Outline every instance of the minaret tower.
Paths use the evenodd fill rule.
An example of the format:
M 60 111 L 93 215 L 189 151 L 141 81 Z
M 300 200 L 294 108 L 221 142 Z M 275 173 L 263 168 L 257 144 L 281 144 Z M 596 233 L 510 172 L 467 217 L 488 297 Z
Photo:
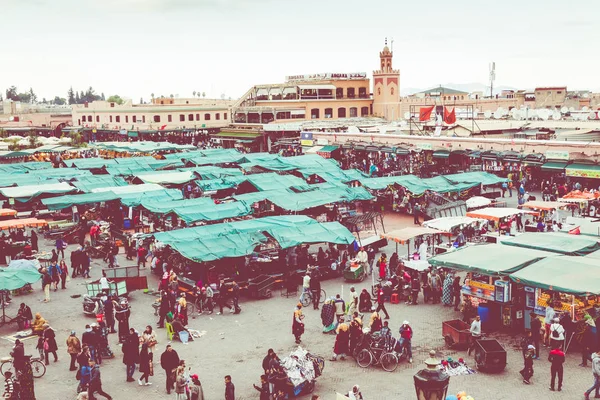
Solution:
M 390 121 L 400 119 L 400 71 L 392 68 L 393 53 L 388 46 L 386 37 L 384 49 L 380 54 L 380 69 L 373 72 L 373 115 L 382 117 Z

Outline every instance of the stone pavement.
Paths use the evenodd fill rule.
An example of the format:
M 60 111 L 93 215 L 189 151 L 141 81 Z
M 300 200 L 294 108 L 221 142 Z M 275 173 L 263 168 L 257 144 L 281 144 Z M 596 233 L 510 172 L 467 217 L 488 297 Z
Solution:
M 203 337 L 187 345 L 176 342 L 172 346 L 202 380 L 206 399 L 224 398 L 223 375 L 232 374 L 238 399 L 258 399 L 258 393 L 252 387 L 262 373 L 261 362 L 268 348 L 273 348 L 282 357 L 295 347 L 291 329 L 292 314 L 298 299 L 281 297 L 276 290 L 271 300 L 241 300 L 242 314 L 204 315 L 189 321 L 192 328 L 207 332 Z M 458 313 L 440 305 L 421 304 L 414 306 L 388 304 L 390 326 L 396 336 L 401 321 L 408 320 L 414 328 L 414 364 L 401 363 L 395 372 L 389 374 L 378 367 L 360 368 L 352 358 L 335 362 L 326 361 L 324 373 L 318 380 L 315 391 L 325 399 L 335 399 L 335 392 L 349 391 L 354 384 L 359 384 L 365 399 L 415 399 L 415 394 L 412 376 L 421 369 L 430 349 L 435 349 L 440 357 L 464 358 L 471 362 L 465 351 L 450 350 L 445 347 L 441 332 L 441 321 L 458 318 Z M 519 337 L 496 336 L 505 347 L 508 355 L 508 366 L 504 372 L 497 374 L 482 373 L 451 378 L 449 394 L 465 390 L 476 400 L 555 399 L 583 399 L 583 393 L 592 383 L 591 368 L 577 367 L 581 356 L 574 352 L 567 355 L 563 392 L 548 391 L 550 366 L 547 360 L 548 349 L 543 348 L 541 360 L 535 362 L 535 375 L 530 386 L 522 383 L 518 372 L 522 367 L 522 356 L 518 347 Z M 65 341 L 71 329 L 75 329 L 80 338 L 86 323 L 95 322 L 82 314 L 82 298 L 72 299 L 70 295 L 86 293 L 82 278 L 77 278 L 68 283 L 68 289 L 51 293 L 51 302 L 46 304 L 38 302 L 43 296 L 38 283 L 33 294 L 15 298 L 7 310 L 7 315 L 14 315 L 21 300 L 31 306 L 33 313 L 41 312 L 57 332 L 59 362 L 50 364 L 44 377 L 35 381 L 37 398 L 43 400 L 74 400 L 77 383 L 74 373 L 69 372 Z M 159 399 L 168 398 L 164 389 L 164 372 L 157 363 L 151 387 L 125 382 L 125 368 L 116 335 L 110 335 L 109 340 L 117 358 L 103 361 L 102 368 L 103 388 L 117 400 L 134 398 Z M 321 333 L 320 313 L 309 307 L 305 311 L 306 332 L 302 342 L 310 351 L 329 359 L 333 348 L 334 336 Z M 154 298 L 139 291 L 131 295 L 131 325 L 141 332 L 148 323 L 155 327 L 156 320 L 151 305 Z M 348 299 L 349 285 L 341 279 L 324 281 L 323 286 L 329 296 L 339 293 Z M 165 330 L 158 330 L 159 342 L 155 356 L 156 363 L 167 342 Z M 7 355 L 13 345 L 6 340 L 0 339 L 0 355 Z M 36 354 L 35 340 L 26 340 L 25 345 L 27 354 Z M 15 325 L 0 327 L 0 338 L 14 332 Z M 93 278 L 98 279 L 102 265 L 96 259 L 92 273 Z M 157 288 L 157 277 L 148 274 L 150 288 Z M 370 279 L 356 286 L 359 292 L 364 287 L 370 288 Z M 122 258 L 121 265 L 132 265 Z M 390 255 L 392 249 L 389 245 L 386 249 Z M 74 246 L 69 246 L 67 257 Z M 134 378 L 141 376 L 137 371 Z

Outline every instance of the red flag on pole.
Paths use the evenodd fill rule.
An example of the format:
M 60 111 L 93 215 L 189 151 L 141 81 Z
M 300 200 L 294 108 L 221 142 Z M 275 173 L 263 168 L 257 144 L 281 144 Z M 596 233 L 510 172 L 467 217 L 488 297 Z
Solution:
M 568 234 L 576 235 L 580 235 L 580 227 L 577 227 L 573 229 L 569 231 L 568 230 Z
M 159 130 L 164 130 L 165 129 L 167 125 L 162 125 Z
M 419 117 L 419 121 L 426 121 L 430 120 L 431 114 L 434 108 L 434 106 L 429 106 L 431 107 L 422 107 L 420 108 Z
M 456 121 L 456 117 L 455 108 L 453 108 L 451 112 L 448 112 L 448 108 L 446 107 L 444 107 L 444 122 L 448 124 L 454 124 Z

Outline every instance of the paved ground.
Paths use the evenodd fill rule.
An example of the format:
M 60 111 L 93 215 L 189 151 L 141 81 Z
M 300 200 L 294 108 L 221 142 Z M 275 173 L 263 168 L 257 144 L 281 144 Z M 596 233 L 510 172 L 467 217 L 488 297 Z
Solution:
M 285 298 L 276 293 L 272 299 L 255 301 L 242 300 L 243 311 L 240 315 L 202 316 L 189 322 L 192 328 L 207 331 L 206 335 L 187 346 L 177 342 L 172 345 L 199 376 L 203 383 L 206 399 L 223 399 L 223 375 L 232 374 L 238 400 L 258 398 L 258 394 L 251 385 L 258 382 L 261 371 L 261 361 L 268 348 L 274 348 L 280 355 L 284 355 L 294 348 L 294 339 L 291 333 L 292 312 L 297 300 Z M 421 369 L 430 349 L 436 350 L 439 357 L 467 358 L 466 352 L 445 349 L 441 334 L 441 322 L 459 316 L 453 310 L 439 305 L 388 305 L 391 329 L 396 333 L 402 320 L 409 320 L 415 331 L 414 346 L 414 365 L 402 363 L 394 373 L 388 373 L 375 367 L 368 369 L 359 368 L 351 358 L 344 361 L 327 362 L 323 376 L 318 380 L 316 392 L 326 399 L 334 399 L 336 391 L 347 391 L 355 384 L 359 384 L 366 399 L 415 399 L 412 375 Z M 591 383 L 591 369 L 578 367 L 580 355 L 575 353 L 567 355 L 564 390 L 560 393 L 548 391 L 549 365 L 547 361 L 547 349 L 543 349 L 541 360 L 535 362 L 535 373 L 532 386 L 522 384 L 518 371 L 522 368 L 522 357 L 517 347 L 518 339 L 507 336 L 497 336 L 507 349 L 509 366 L 500 374 L 480 374 L 450 378 L 450 393 L 466 390 L 476 399 L 508 400 L 541 398 L 548 399 L 578 399 Z M 72 299 L 70 295 L 85 292 L 82 279 L 78 278 L 69 283 L 67 290 L 52 292 L 50 304 L 38 303 L 43 294 L 36 283 L 34 293 L 14 300 L 6 312 L 13 316 L 21 300 L 27 302 L 34 312 L 41 312 L 56 330 L 59 347 L 59 363 L 51 363 L 45 376 L 35 381 L 38 400 L 75 399 L 75 374 L 68 371 L 68 357 L 64 342 L 72 328 L 80 335 L 85 324 L 93 321 L 82 314 L 81 299 Z M 167 398 L 164 388 L 164 372 L 157 366 L 155 370 L 154 385 L 146 388 L 125 381 L 125 370 L 116 336 L 111 334 L 110 341 L 117 358 L 103 362 L 102 373 L 105 390 L 118 400 L 132 398 L 160 399 Z M 320 313 L 309 308 L 306 312 L 306 330 L 302 344 L 314 353 L 330 358 L 334 336 L 321 334 Z M 151 304 L 154 298 L 137 291 L 131 297 L 131 326 L 141 331 L 145 325 L 156 323 Z M 329 296 L 343 292 L 346 298 L 350 287 L 340 279 L 323 282 L 323 287 Z M 395 216 L 387 219 L 390 230 L 412 223 L 411 219 Z M 159 330 L 158 358 L 167 343 L 165 330 Z M 0 340 L 0 354 L 8 354 L 12 345 L 6 340 Z M 25 344 L 27 353 L 35 353 L 35 340 L 27 340 Z M 0 337 L 14 332 L 14 325 L 0 328 Z M 101 265 L 96 263 L 92 271 L 92 278 L 99 278 Z M 150 288 L 156 288 L 157 282 L 154 276 L 149 276 Z M 366 281 L 358 289 L 371 285 Z M 123 260 L 121 265 L 129 265 Z

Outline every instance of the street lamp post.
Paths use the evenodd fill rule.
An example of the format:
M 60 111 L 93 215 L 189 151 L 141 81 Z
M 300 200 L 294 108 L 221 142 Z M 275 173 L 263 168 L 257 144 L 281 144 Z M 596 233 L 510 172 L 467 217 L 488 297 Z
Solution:
M 421 370 L 414 375 L 414 383 L 418 400 L 445 400 L 448 389 L 450 378 L 447 374 L 439 370 L 438 366 L 441 362 L 435 358 L 435 351 L 431 350 L 429 354 L 429 358 L 424 361 L 428 368 Z

